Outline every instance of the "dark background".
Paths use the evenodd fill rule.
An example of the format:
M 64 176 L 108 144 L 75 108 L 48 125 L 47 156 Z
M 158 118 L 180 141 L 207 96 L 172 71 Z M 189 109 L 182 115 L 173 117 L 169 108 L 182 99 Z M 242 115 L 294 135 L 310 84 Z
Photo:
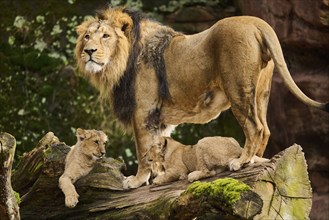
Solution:
M 316 100 L 325 102 L 329 100 L 329 2 L 325 0 L 235 0 L 216 0 L 212 1 L 200 0 L 188 0 L 173 1 L 167 0 L 153 1 L 141 0 L 137 1 L 73 0 L 61 1 L 51 0 L 17 1 L 1 0 L 0 30 L 0 130 L 15 135 L 17 143 L 16 161 L 25 152 L 31 150 L 46 132 L 52 131 L 63 141 L 70 145 L 75 144 L 75 131 L 77 127 L 103 129 L 108 135 L 110 140 L 107 147 L 107 155 L 115 158 L 123 157 L 128 166 L 127 175 L 136 172 L 136 161 L 134 144 L 131 135 L 123 131 L 112 116 L 109 107 L 103 105 L 97 100 L 98 94 L 87 82 L 76 73 L 73 52 L 76 36 L 74 28 L 88 15 L 93 15 L 95 10 L 109 5 L 126 5 L 142 11 L 151 17 L 187 34 L 199 32 L 209 27 L 218 20 L 228 16 L 243 15 L 253 15 L 264 19 L 274 28 L 280 40 L 287 63 L 295 81 L 305 94 Z M 329 114 L 308 107 L 299 102 L 283 85 L 278 73 L 274 75 L 268 114 L 269 127 L 272 133 L 265 155 L 270 157 L 294 143 L 300 144 L 304 150 L 308 165 L 310 178 L 313 189 L 313 206 L 310 219 L 329 219 Z M 235 137 L 242 145 L 244 141 L 243 133 L 231 113 L 227 110 L 218 118 L 205 125 L 180 125 L 173 134 L 174 138 L 186 144 L 195 144 L 201 137 L 218 135 Z

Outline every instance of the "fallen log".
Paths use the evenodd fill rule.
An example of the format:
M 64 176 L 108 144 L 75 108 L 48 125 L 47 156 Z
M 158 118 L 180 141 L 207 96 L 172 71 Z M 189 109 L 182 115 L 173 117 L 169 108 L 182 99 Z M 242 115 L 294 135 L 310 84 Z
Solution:
M 21 193 L 22 199 L 20 210 L 22 219 L 48 219 L 192 219 L 196 218 L 205 219 L 307 219 L 311 209 L 312 197 L 310 182 L 308 176 L 306 162 L 301 147 L 295 144 L 273 157 L 270 162 L 255 166 L 249 166 L 237 172 L 226 172 L 219 174 L 215 177 L 191 184 L 184 180 L 161 186 L 144 186 L 137 189 L 127 190 L 122 189 L 124 162 L 110 158 L 104 158 L 98 162 L 91 173 L 77 181 L 75 185 L 80 196 L 78 205 L 72 209 L 66 208 L 64 204 L 64 195 L 58 187 L 58 179 L 64 169 L 64 161 L 69 147 L 57 139 L 52 133 L 48 133 L 33 151 L 24 155 L 12 178 L 14 189 Z
M 13 191 L 11 184 L 11 174 L 12 166 L 14 158 L 16 146 L 16 142 L 14 137 L 7 133 L 0 133 L 0 220 L 16 220 L 20 219 L 19 209 L 17 200 Z

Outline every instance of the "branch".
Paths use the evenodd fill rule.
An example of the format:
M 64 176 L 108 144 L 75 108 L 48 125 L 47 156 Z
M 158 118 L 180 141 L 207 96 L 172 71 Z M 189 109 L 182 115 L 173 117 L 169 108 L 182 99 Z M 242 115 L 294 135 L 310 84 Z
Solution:
M 51 134 L 46 134 L 48 141 L 44 141 L 34 150 L 23 157 L 19 166 L 13 176 L 13 184 L 23 196 L 20 207 L 22 219 L 35 219 L 35 215 L 42 219 L 179 219 L 192 219 L 198 217 L 204 219 L 279 219 L 289 217 L 296 219 L 307 218 L 310 212 L 312 199 L 310 182 L 308 176 L 306 162 L 300 146 L 294 145 L 273 157 L 270 162 L 260 165 L 247 167 L 237 172 L 228 172 L 221 173 L 214 177 L 192 185 L 185 180 L 177 181 L 167 185 L 159 186 L 146 186 L 135 189 L 124 191 L 122 187 L 123 176 L 121 172 L 125 166 L 124 162 L 109 158 L 105 158 L 98 162 L 90 174 L 75 183 L 77 191 L 80 196 L 78 205 L 72 209 L 66 208 L 64 204 L 64 195 L 58 187 L 58 179 L 64 169 L 64 159 L 70 148 L 60 141 Z M 240 191 L 247 185 L 251 189 Z M 24 177 L 29 172 L 29 178 Z

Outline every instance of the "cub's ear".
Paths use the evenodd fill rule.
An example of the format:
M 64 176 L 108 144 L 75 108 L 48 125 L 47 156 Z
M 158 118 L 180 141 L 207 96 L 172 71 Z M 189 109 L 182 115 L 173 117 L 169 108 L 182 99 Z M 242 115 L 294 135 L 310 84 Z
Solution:
M 167 148 L 168 142 L 167 138 L 164 138 L 164 142 L 162 147 L 161 150 L 161 155 L 164 156 Z
M 98 131 L 100 135 L 103 142 L 107 142 L 108 140 L 108 138 L 106 134 L 102 131 Z
M 78 141 L 83 141 L 85 138 L 85 131 L 83 129 L 79 128 L 77 128 L 76 133 L 76 134 Z

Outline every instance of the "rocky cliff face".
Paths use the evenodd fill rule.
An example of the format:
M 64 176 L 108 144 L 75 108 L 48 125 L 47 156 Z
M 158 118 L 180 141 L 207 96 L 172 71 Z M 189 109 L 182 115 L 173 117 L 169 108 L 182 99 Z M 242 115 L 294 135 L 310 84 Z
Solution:
M 166 20 L 173 27 L 186 33 L 193 33 L 201 31 L 209 27 L 219 19 L 239 14 L 255 16 L 262 18 L 270 24 L 277 34 L 282 45 L 285 58 L 294 80 L 304 93 L 313 99 L 323 102 L 329 102 L 329 0 L 264 0 L 260 1 L 250 0 L 237 0 L 235 8 L 231 6 L 220 9 L 202 6 L 184 7 L 168 16 Z M 268 120 L 271 133 L 270 142 L 264 155 L 270 157 L 294 143 L 298 143 L 303 147 L 308 164 L 308 169 L 313 189 L 313 206 L 310 219 L 329 219 L 329 114 L 306 106 L 296 99 L 284 86 L 278 74 L 274 74 L 268 113 Z
M 281 42 L 285 56 L 287 62 L 294 79 L 299 87 L 310 97 L 318 101 L 325 102 L 329 100 L 329 0 L 316 0 L 312 1 L 304 0 L 278 0 L 274 1 L 270 0 L 257 1 L 249 0 L 240 0 L 239 4 L 242 14 L 257 16 L 267 21 L 275 30 Z M 280 151 L 283 147 L 295 142 L 303 146 L 308 163 L 311 182 L 313 189 L 313 206 L 310 219 L 329 219 L 329 147 L 329 114 L 321 111 L 309 108 L 301 103 L 285 88 L 280 77 L 276 74 L 274 76 L 269 107 L 268 116 L 269 125 L 271 130 L 271 145 L 267 150 L 267 155 L 272 155 L 276 152 Z

